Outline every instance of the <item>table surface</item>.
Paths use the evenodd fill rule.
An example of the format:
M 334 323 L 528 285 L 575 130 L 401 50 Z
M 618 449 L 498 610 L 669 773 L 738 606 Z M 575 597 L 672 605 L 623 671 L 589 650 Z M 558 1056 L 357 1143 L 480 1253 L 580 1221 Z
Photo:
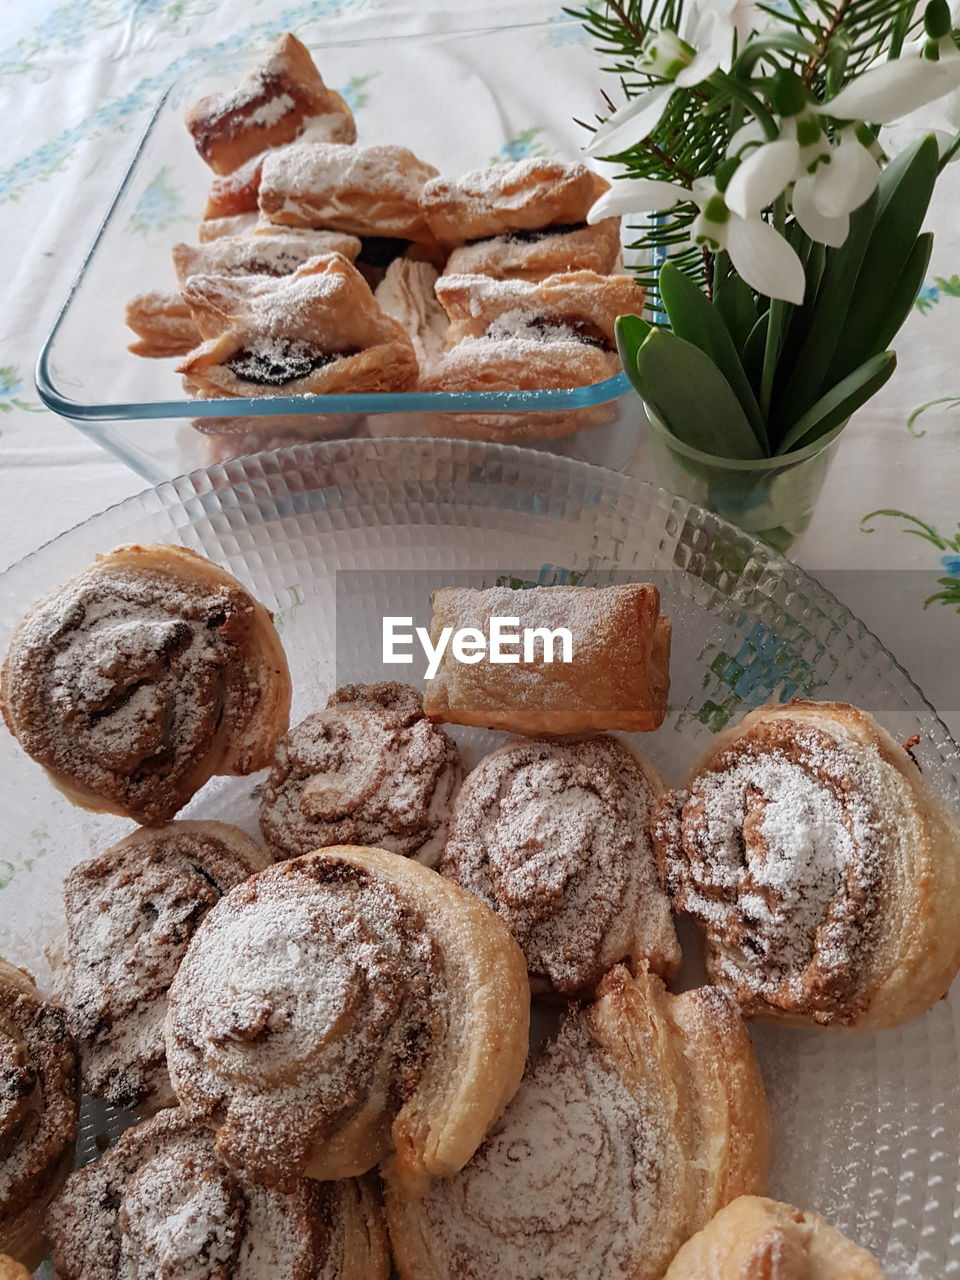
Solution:
M 0 87 L 6 127 L 0 171 L 0 225 L 8 283 L 0 324 L 0 568 L 90 515 L 143 489 L 144 481 L 41 405 L 32 382 L 37 354 L 172 66 L 189 50 L 204 46 L 257 53 L 273 35 L 291 28 L 308 44 L 326 39 L 473 27 L 560 18 L 560 4 L 542 0 L 465 1 L 441 10 L 429 0 L 285 0 L 237 0 L 226 10 L 214 0 L 33 0 L 29 5 L 0 0 Z M 900 369 L 882 394 L 855 417 L 845 434 L 811 528 L 792 553 L 861 616 L 910 671 L 953 730 L 960 736 L 960 683 L 956 675 L 960 614 L 960 218 L 960 164 L 955 164 L 941 182 L 928 225 L 936 233 L 933 260 L 918 305 L 896 342 Z M 933 114 L 902 127 L 905 142 L 923 126 L 948 127 Z M 931 599 L 952 587 L 954 600 Z M 556 95 L 557 85 L 544 83 L 544 94 Z

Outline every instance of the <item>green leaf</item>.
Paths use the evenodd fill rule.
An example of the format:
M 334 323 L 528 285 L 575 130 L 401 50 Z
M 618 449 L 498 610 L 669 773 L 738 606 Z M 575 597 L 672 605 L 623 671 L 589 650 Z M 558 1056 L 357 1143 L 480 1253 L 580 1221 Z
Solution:
M 750 459 L 765 456 L 735 394 L 715 363 L 696 346 L 665 330 L 653 329 L 638 352 L 632 378 L 642 396 L 671 433 L 684 443 L 704 452 L 732 459 Z
M 635 315 L 618 316 L 615 322 L 615 333 L 618 351 L 624 370 L 629 374 L 635 368 L 637 352 L 653 327 L 640 317 Z
M 751 384 L 755 389 L 759 388 L 761 379 L 766 345 L 766 340 L 770 319 L 770 313 L 768 309 L 758 320 L 751 331 L 743 349 L 742 361 L 746 372 Z
M 879 391 L 892 375 L 896 367 L 896 353 L 888 351 L 875 356 L 834 386 L 806 413 L 790 428 L 777 450 L 778 456 L 811 444 L 841 424 L 869 399 Z
M 736 396 L 761 448 L 766 452 L 766 429 L 754 394 L 730 334 L 719 312 L 695 283 L 680 270 L 668 262 L 662 267 L 660 275 L 660 292 L 674 335 L 698 347 L 714 363 Z
M 874 316 L 864 315 L 862 327 L 850 335 L 844 347 L 845 364 L 854 363 L 856 368 L 866 360 L 888 348 L 913 308 L 925 278 L 933 247 L 933 233 L 925 233 L 918 236 L 899 274 L 891 285 L 888 280 L 884 306 Z M 845 367 L 839 362 L 828 372 L 828 378 Z
M 881 174 L 876 219 L 847 309 L 846 319 L 823 385 L 829 386 L 857 368 L 864 358 L 863 333 L 873 334 L 884 329 L 877 321 L 889 313 L 891 274 L 903 270 L 912 252 L 926 215 L 936 182 L 938 166 L 938 150 L 935 138 L 927 136 L 896 157 Z
M 742 354 L 750 334 L 758 319 L 758 311 L 753 292 L 737 274 L 730 274 L 717 285 L 714 294 L 714 304 L 725 324 L 737 351 Z
M 827 251 L 822 273 L 815 296 L 805 298 L 804 304 L 794 315 L 784 353 L 798 352 L 789 371 L 780 362 L 779 387 L 771 416 L 770 435 L 775 441 L 818 400 L 823 391 L 827 373 L 843 331 L 850 302 L 875 223 L 878 198 L 875 194 L 852 215 L 848 237 L 843 246 Z

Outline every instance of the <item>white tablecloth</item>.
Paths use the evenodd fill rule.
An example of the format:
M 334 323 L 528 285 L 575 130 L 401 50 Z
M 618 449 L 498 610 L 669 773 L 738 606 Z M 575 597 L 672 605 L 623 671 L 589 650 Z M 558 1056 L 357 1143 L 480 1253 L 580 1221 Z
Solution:
M 143 480 L 40 405 L 32 381 L 36 356 L 162 87 L 188 52 L 202 46 L 256 52 L 276 33 L 291 28 L 306 41 L 534 21 L 560 17 L 560 6 L 547 0 L 503 0 L 438 8 L 428 0 L 306 0 L 302 3 L 236 0 L 228 6 L 205 0 L 1 0 L 0 91 L 4 129 L 0 167 L 0 231 L 6 278 L 0 337 L 0 566 L 10 563 L 79 520 L 143 488 Z M 912 672 L 956 733 L 960 731 L 960 696 L 955 665 L 960 629 L 960 222 L 960 163 L 942 184 L 929 222 L 937 237 L 928 281 L 915 312 L 897 342 L 901 368 L 882 396 L 861 412 L 847 430 L 812 526 L 793 555 L 813 571 L 851 570 L 827 580 Z M 944 589 L 939 578 L 956 582 L 956 601 L 926 600 Z M 563 86 L 545 81 L 542 92 L 554 103 Z M 450 127 L 470 128 L 450 102 Z M 864 518 L 878 508 L 901 513 Z M 912 426 L 910 416 L 933 401 Z

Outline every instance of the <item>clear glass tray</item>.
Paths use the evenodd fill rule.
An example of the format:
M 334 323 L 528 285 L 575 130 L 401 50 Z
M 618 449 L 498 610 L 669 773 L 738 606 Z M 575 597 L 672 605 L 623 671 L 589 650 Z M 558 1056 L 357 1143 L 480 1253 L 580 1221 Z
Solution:
M 146 360 L 126 351 L 133 336 L 124 324 L 124 304 L 136 293 L 176 287 L 169 247 L 178 240 L 194 240 L 212 174 L 195 152 L 182 118 L 186 108 L 204 94 L 235 85 L 250 63 L 249 57 L 203 63 L 177 80 L 163 96 L 38 360 L 37 389 L 45 403 L 152 482 L 171 477 L 223 456 L 188 424 L 196 417 L 258 417 L 282 414 L 314 418 L 321 414 L 355 416 L 351 435 L 460 435 L 452 414 L 550 415 L 571 413 L 593 421 L 599 413 L 605 422 L 541 447 L 620 469 L 631 455 L 644 414 L 623 374 L 594 386 L 570 390 L 300 397 L 191 401 L 183 392 L 174 359 Z M 598 101 L 597 63 L 578 24 L 567 20 L 479 31 L 371 39 L 311 46 L 321 73 L 349 102 L 357 115 L 360 143 L 394 142 L 406 146 L 444 172 L 456 173 L 502 160 L 542 154 L 577 160 L 585 134 L 573 119 L 591 119 Z M 547 81 L 563 89 L 547 96 L 536 88 Z M 535 86 L 528 73 L 532 64 L 539 66 Z
M 296 719 L 316 709 L 337 680 L 366 679 L 380 667 L 381 618 L 386 614 L 424 618 L 431 586 L 505 576 L 551 582 L 579 572 L 598 585 L 615 573 L 656 574 L 674 629 L 671 706 L 663 729 L 633 741 L 676 784 L 715 731 L 761 702 L 801 694 L 852 701 L 875 714 L 900 740 L 918 734 L 917 757 L 930 781 L 955 805 L 960 788 L 958 747 L 914 683 L 874 636 L 817 582 L 749 536 L 677 497 L 603 469 L 532 451 L 462 442 L 402 440 L 319 443 L 229 463 L 161 485 L 90 520 L 0 575 L 0 652 L 24 609 L 102 551 L 131 540 L 180 543 L 210 557 L 236 575 L 276 613 L 293 675 Z M 898 1030 L 864 1036 L 754 1027 L 776 1130 L 770 1194 L 818 1211 L 877 1254 L 892 1280 L 918 1280 L 960 1272 L 960 1066 L 960 1005 L 956 983 L 949 999 Z M 7 734 L 0 731 L 0 796 L 5 838 L 0 863 L 0 953 L 49 979 L 43 948 L 56 944 L 62 928 L 61 879 L 68 869 L 126 833 L 129 823 L 73 809 Z M 183 816 L 226 818 L 256 831 L 256 778 L 215 780 L 197 795 Z M 115 1132 L 124 1117 L 86 1109 L 82 1154 L 92 1155 L 95 1130 Z M 470 763 L 503 737 L 474 730 L 454 730 Z M 337 647 L 338 612 L 349 642 Z

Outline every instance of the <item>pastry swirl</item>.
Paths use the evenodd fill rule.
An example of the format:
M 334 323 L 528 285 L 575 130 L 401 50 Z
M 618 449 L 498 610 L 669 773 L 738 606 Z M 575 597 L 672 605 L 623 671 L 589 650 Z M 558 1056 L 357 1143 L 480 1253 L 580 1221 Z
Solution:
M 66 1013 L 56 1005 L 44 1001 L 30 976 L 0 959 L 0 1250 L 33 1267 L 43 1255 L 42 1217 L 45 1207 L 71 1164 L 76 1133 L 78 1097 L 75 1045 L 68 1031 Z
M 67 877 L 64 890 L 68 935 L 67 985 L 70 1025 L 80 1047 L 83 1091 L 117 1106 L 155 1109 L 175 1103 L 167 1072 L 164 1038 L 167 989 L 202 918 L 228 890 L 271 862 L 268 853 L 239 829 L 219 822 L 182 821 L 135 832 L 96 858 L 76 866 Z
M 870 1253 L 851 1242 L 816 1213 L 800 1211 L 791 1205 L 756 1196 L 741 1196 L 726 1206 L 681 1248 L 663 1280 L 764 1280 L 885 1280 L 884 1274 Z
M 290 681 L 286 661 L 269 613 L 232 577 L 202 557 L 178 546 L 123 546 L 103 556 L 29 611 L 13 636 L 0 675 L 0 707 L 9 730 L 72 802 L 96 811 L 116 813 L 148 826 L 167 822 L 213 774 L 246 775 L 265 766 L 289 721 Z
M 759 709 L 719 737 L 684 789 L 663 797 L 651 821 L 661 874 L 677 909 L 692 916 L 704 930 L 708 974 L 736 998 L 746 1015 L 768 1020 L 874 1029 L 894 1025 L 928 1008 L 945 993 L 960 964 L 960 919 L 954 889 L 960 869 L 960 835 L 910 756 L 867 714 L 843 703 L 797 701 Z
M 403 1280 L 537 1280 L 548 1275 L 554 1280 L 659 1280 L 678 1247 L 733 1196 L 762 1189 L 767 1155 L 767 1115 L 761 1079 L 744 1027 L 730 998 L 710 987 L 671 997 L 654 976 L 617 967 L 602 981 L 595 1005 L 569 1011 L 541 1057 L 529 1067 L 517 1095 L 468 1167 L 437 1183 L 419 1201 L 408 1197 L 388 1179 L 386 1205 L 396 1265 Z
M 229 1163 L 263 1184 L 288 1189 L 298 1177 L 337 1178 L 365 1172 L 390 1154 L 389 1166 L 401 1184 L 415 1187 L 464 1165 L 517 1087 L 528 1047 L 529 996 L 522 956 L 506 929 L 485 905 L 417 862 L 381 850 L 339 846 L 275 865 L 231 891 L 204 919 L 170 988 L 167 1033 L 168 1066 L 182 1108 L 217 1128 L 217 1149 Z
M 260 814 L 262 836 L 277 858 L 292 857 L 334 844 L 357 843 L 381 848 L 434 865 L 443 847 L 450 807 L 463 774 L 458 750 L 450 737 L 424 717 L 422 697 L 414 688 L 387 681 L 381 684 L 344 686 L 329 697 L 326 710 L 307 717 L 281 740 L 269 777 L 263 787 Z
M 644 961 L 665 979 L 673 975 L 681 959 L 667 898 L 659 886 L 647 826 L 651 806 L 663 787 L 653 768 L 618 738 L 600 736 L 577 742 L 515 741 L 490 754 L 469 774 L 456 801 L 440 871 L 483 900 L 502 918 L 523 950 L 534 990 L 551 990 L 567 996 L 592 989 L 612 964 L 623 960 Z
M 369 1181 L 352 1180 L 326 1184 L 300 1179 L 287 1194 L 250 1183 L 227 1166 L 216 1152 L 211 1134 L 176 1110 L 166 1110 L 127 1133 L 100 1160 L 72 1174 L 48 1213 L 48 1227 L 54 1243 L 54 1261 L 61 1280 L 232 1280 L 388 1280 L 389 1251 L 377 1194 Z

